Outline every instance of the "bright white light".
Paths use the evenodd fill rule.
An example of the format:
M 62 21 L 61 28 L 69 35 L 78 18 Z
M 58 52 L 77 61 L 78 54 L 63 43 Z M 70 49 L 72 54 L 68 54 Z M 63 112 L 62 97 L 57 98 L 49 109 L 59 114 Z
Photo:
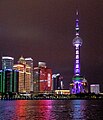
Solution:
M 12 67 L 23 67 L 25 66 L 21 64 L 17 64 Z
M 76 26 L 76 30 L 79 30 L 78 26 L 77 28 Z
M 50 87 L 50 85 L 51 75 L 52 74 L 48 73 L 48 87 Z
M 79 60 L 76 60 L 76 63 L 79 63 Z
M 76 33 L 76 36 L 80 35 L 78 34 L 80 33 Z
M 44 62 L 38 62 L 38 66 L 41 67 L 46 67 L 46 63 Z
M 2 59 L 7 59 L 14 60 L 14 58 L 12 57 L 7 57 L 9 56 L 5 57 L 2 57 Z
M 79 44 L 75 44 L 76 47 L 79 47 L 81 45 Z
M 33 61 L 33 59 L 31 58 L 25 58 L 25 60 L 26 60 L 29 61 L 27 60 Z
M 77 49 L 75 50 L 79 50 L 79 46 L 75 48 Z
M 76 55 L 76 59 L 79 59 L 79 55 Z
M 53 73 L 52 78 L 57 78 L 55 77 L 60 76 L 59 72 L 58 74 L 54 74 Z
M 79 50 L 76 50 L 76 54 L 79 54 Z
M 79 68 L 79 64 L 76 64 L 76 68 Z
M 79 76 L 79 74 L 76 74 L 76 76 Z

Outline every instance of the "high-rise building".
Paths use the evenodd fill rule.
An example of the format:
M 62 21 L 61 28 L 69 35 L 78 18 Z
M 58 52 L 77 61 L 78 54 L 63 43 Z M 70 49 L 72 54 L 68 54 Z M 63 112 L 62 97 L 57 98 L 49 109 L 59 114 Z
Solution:
M 18 71 L 14 70 L 13 71 L 14 59 L 13 57 L 3 56 L 2 59 L 2 70 L 0 72 L 0 92 L 5 93 L 14 92 L 18 92 Z
M 63 77 L 58 73 L 59 74 L 54 74 L 52 75 L 53 83 L 53 90 L 62 90 L 64 85 L 63 84 Z
M 0 93 L 2 93 L 3 89 L 3 81 L 2 78 L 3 80 L 2 75 L 2 70 L 0 70 Z
M 18 86 L 18 92 L 20 93 L 25 91 L 25 87 L 23 86 L 25 86 L 24 77 L 25 77 L 24 72 L 24 65 L 19 64 L 15 64 L 13 67 L 14 70 L 18 70 L 19 71 L 19 75 Z
M 78 15 L 78 11 L 76 11 L 76 27 L 75 28 L 76 32 L 76 36 L 73 40 L 73 45 L 75 48 L 75 56 L 74 71 L 74 75 L 72 79 L 73 83 L 71 84 L 72 88 L 71 93 L 75 93 L 73 94 L 80 93 L 84 93 L 85 91 L 84 87 L 83 84 L 84 86 L 83 81 L 84 77 L 81 75 L 80 70 L 80 48 L 82 45 L 83 41 L 79 35 L 79 22 Z
M 30 77 L 31 80 L 31 84 L 30 82 L 31 86 L 30 84 L 31 88 L 30 86 L 30 91 L 33 91 L 33 59 L 31 58 L 25 58 L 26 64 L 28 64 L 30 67 L 31 79 Z
M 17 65 L 16 63 L 13 67 L 14 70 L 18 70 L 19 72 L 19 76 L 18 89 L 19 93 L 21 93 L 25 92 L 30 93 L 31 89 L 31 67 L 27 64 L 26 63 L 25 59 L 22 57 L 21 56 L 19 60 Z
M 2 70 L 11 69 L 13 69 L 14 59 L 13 57 L 4 56 L 3 58 L 2 56 Z
M 0 92 L 3 93 L 11 93 L 9 92 L 14 93 L 12 92 L 17 93 L 18 91 L 18 71 L 14 70 L 6 69 L 8 70 L 1 70 L 0 73 Z
M 34 70 L 34 92 L 47 92 L 52 90 L 52 71 L 49 67 L 48 69 L 45 62 L 39 62 L 38 65 L 38 67 L 35 67 Z

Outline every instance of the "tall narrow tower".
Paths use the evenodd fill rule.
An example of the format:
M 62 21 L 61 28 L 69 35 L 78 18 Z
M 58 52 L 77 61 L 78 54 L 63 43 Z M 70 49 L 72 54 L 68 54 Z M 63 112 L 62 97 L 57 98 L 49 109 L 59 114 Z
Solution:
M 75 25 L 76 35 L 75 33 L 76 36 L 73 40 L 73 45 L 75 48 L 75 56 L 74 71 L 74 75 L 72 79 L 73 83 L 72 88 L 72 93 L 77 94 L 75 93 L 79 93 L 83 91 L 83 84 L 82 86 L 83 77 L 81 76 L 80 69 L 80 47 L 81 47 L 83 42 L 80 36 L 79 35 L 79 24 L 78 13 L 78 9 L 76 12 L 76 27 Z
M 76 76 L 80 76 L 80 47 L 81 47 L 83 42 L 81 38 L 79 36 L 79 24 L 78 15 L 78 11 L 76 11 L 76 17 L 77 15 L 76 20 L 76 24 L 75 28 L 76 32 L 76 36 L 73 40 L 73 45 L 75 48 L 75 59 L 74 72 L 75 77 Z

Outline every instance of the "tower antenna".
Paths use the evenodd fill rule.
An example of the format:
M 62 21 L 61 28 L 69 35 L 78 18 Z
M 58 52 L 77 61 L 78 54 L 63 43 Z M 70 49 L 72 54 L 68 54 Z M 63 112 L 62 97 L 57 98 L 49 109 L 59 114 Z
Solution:
M 79 15 L 78 4 L 78 0 L 76 0 L 76 19 L 75 24 L 76 36 L 79 36 Z
M 77 9 L 76 12 L 76 22 L 75 20 L 76 23 L 75 24 L 76 36 L 79 36 L 79 18 L 78 17 L 79 13 Z

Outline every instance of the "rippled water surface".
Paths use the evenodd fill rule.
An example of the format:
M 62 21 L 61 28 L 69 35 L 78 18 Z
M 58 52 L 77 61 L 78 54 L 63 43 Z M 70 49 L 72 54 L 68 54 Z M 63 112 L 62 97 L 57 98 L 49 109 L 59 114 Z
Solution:
M 12 101 L 6 100 L 1 100 L 0 103 L 0 120 L 103 120 L 103 111 L 102 113 L 103 105 L 103 101 L 101 100 L 10 100 Z

